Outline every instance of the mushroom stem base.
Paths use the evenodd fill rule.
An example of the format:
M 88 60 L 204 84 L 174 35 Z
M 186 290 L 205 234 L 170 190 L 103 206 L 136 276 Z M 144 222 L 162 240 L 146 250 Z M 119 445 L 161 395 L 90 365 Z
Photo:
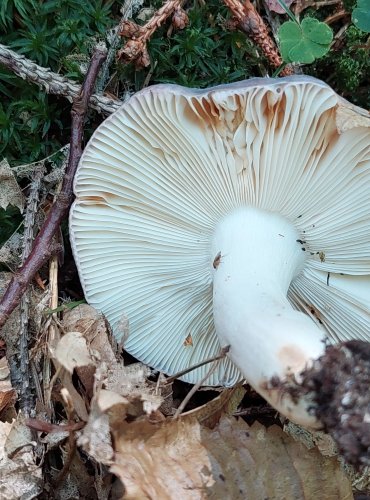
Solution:
M 215 328 L 222 345 L 230 345 L 229 357 L 238 366 L 250 385 L 279 411 L 295 422 L 308 426 L 318 426 L 316 420 L 308 411 L 311 401 L 306 399 L 294 401 L 290 395 L 281 390 L 281 383 L 274 387 L 274 380 L 299 383 L 301 373 L 325 352 L 324 332 L 306 315 L 293 309 L 287 298 L 287 292 L 291 282 L 303 268 L 306 258 L 301 246 L 299 234 L 291 222 L 279 215 L 254 208 L 245 207 L 233 212 L 222 220 L 214 234 L 212 250 L 218 260 L 214 270 L 213 293 L 213 303 Z

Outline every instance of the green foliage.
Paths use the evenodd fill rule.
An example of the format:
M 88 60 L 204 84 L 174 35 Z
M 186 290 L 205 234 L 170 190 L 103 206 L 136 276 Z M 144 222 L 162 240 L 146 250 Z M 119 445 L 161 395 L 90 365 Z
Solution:
M 175 83 L 190 87 L 205 87 L 227 82 L 243 79 L 260 74 L 259 63 L 263 63 L 263 59 L 258 60 L 255 48 L 245 35 L 238 31 L 232 31 L 225 26 L 226 19 L 230 17 L 229 11 L 221 6 L 218 0 L 210 0 L 204 7 L 195 7 L 189 10 L 189 24 L 185 30 L 175 31 L 171 37 L 165 36 L 168 26 L 158 30 L 154 35 L 149 44 L 149 52 L 154 68 L 151 83 Z M 141 88 L 147 74 L 147 69 L 134 73 L 133 66 L 119 66 L 118 71 L 120 78 L 135 81 L 135 89 Z
M 279 4 L 287 14 L 291 20 L 282 24 L 278 32 L 278 36 L 280 43 L 280 50 L 282 58 L 285 63 L 290 63 L 311 64 L 317 59 L 322 57 L 329 51 L 331 43 L 333 39 L 333 31 L 328 25 L 309 15 L 299 22 L 283 0 L 277 0 Z
M 370 90 L 369 86 L 370 76 L 370 63 L 368 39 L 368 35 L 354 26 L 350 26 L 344 34 L 343 45 L 336 50 L 332 50 L 322 59 L 315 64 L 306 68 L 308 73 L 322 79 L 327 79 L 327 75 L 332 75 L 332 79 L 329 82 L 337 91 L 359 106 L 366 108 L 370 108 Z
M 5 210 L 0 207 L 0 247 L 6 242 L 16 229 L 22 222 L 22 216 L 19 210 L 14 207 L 10 206 Z
M 356 27 L 365 32 L 370 33 L 370 0 L 358 0 L 356 8 L 352 11 L 352 21 Z
M 113 9 L 113 0 L 90 0 L 86 2 L 78 0 L 0 0 L 0 28 L 3 33 L 0 41 L 39 64 L 60 72 L 62 64 L 62 72 L 78 80 L 83 80 L 81 60 L 88 57 L 89 48 L 98 37 L 104 37 L 107 30 L 116 23 L 113 13 L 118 12 L 118 3 Z M 11 163 L 24 163 L 34 161 L 49 155 L 69 140 L 70 104 L 63 98 L 47 95 L 36 87 L 16 77 L 0 67 L 0 156 L 6 156 Z
M 281 54 L 284 61 L 290 63 L 296 62 L 297 63 L 309 64 L 326 54 L 329 50 L 331 42 L 333 38 L 333 33 L 330 27 L 324 23 L 320 22 L 316 19 L 309 17 L 305 17 L 301 23 L 290 21 L 285 22 L 280 28 L 278 34 L 280 41 Z

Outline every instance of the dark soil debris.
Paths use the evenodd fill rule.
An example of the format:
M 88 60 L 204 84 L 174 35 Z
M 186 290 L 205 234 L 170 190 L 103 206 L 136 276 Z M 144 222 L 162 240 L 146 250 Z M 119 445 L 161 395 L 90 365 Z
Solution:
M 370 465 L 370 344 L 362 341 L 350 341 L 337 346 L 328 346 L 325 355 L 316 362 L 312 368 L 303 374 L 304 379 L 302 385 L 305 392 L 314 394 L 315 412 L 317 417 L 324 425 L 326 430 L 335 440 L 341 453 L 346 461 L 357 468 Z

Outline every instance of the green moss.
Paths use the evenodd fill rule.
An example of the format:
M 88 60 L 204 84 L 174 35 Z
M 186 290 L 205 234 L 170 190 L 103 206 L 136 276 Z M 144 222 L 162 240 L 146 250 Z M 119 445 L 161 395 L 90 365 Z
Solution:
M 261 61 L 252 43 L 240 31 L 231 31 L 226 28 L 226 22 L 230 15 L 227 9 L 221 8 L 218 1 L 211 0 L 203 7 L 189 9 L 189 24 L 186 29 L 172 32 L 171 36 L 167 36 L 168 25 L 156 31 L 150 42 L 148 47 L 153 68 L 150 83 L 170 82 L 190 87 L 205 87 L 261 75 L 261 69 L 258 65 Z M 141 87 L 149 70 L 135 71 L 133 65 L 126 66 L 120 65 L 118 70 L 121 81 L 134 81 L 136 90 Z
M 370 108 L 370 91 L 368 82 L 370 81 L 370 59 L 368 39 L 368 35 L 358 29 L 354 26 L 350 26 L 346 31 L 343 39 L 342 46 L 332 49 L 325 58 L 313 65 L 307 68 L 307 72 L 324 80 L 327 80 L 335 89 L 339 93 L 343 95 L 356 104 L 365 108 Z

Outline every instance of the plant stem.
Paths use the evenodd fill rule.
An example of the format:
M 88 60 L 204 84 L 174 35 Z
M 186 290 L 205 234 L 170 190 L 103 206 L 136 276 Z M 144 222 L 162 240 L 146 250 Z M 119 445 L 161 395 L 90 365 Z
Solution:
M 34 83 L 45 90 L 49 94 L 62 95 L 71 101 L 78 97 L 81 90 L 81 86 L 65 77 L 48 69 L 38 65 L 32 61 L 13 51 L 4 45 L 0 44 L 0 64 L 24 80 Z M 122 101 L 106 97 L 95 93 L 90 96 L 89 106 L 101 113 L 105 113 L 110 114 L 119 108 L 122 103 Z
M 71 112 L 72 120 L 70 150 L 69 159 L 60 194 L 51 209 L 36 239 L 31 252 L 22 266 L 14 275 L 0 303 L 0 328 L 4 325 L 13 310 L 14 310 L 35 274 L 57 249 L 52 243 L 52 239 L 62 220 L 66 215 L 73 199 L 72 189 L 74 176 L 82 153 L 82 145 L 84 120 L 99 70 L 106 57 L 106 47 L 98 46 L 94 52 L 83 84 L 78 95 L 74 101 Z
M 231 11 L 238 22 L 240 29 L 246 33 L 258 46 L 266 57 L 273 68 L 279 68 L 283 62 L 275 45 L 269 34 L 266 26 L 263 20 L 254 7 L 250 0 L 245 0 L 244 5 L 238 0 L 224 0 L 224 2 Z M 292 69 L 288 65 L 281 73 L 282 76 L 286 76 L 293 73 Z

